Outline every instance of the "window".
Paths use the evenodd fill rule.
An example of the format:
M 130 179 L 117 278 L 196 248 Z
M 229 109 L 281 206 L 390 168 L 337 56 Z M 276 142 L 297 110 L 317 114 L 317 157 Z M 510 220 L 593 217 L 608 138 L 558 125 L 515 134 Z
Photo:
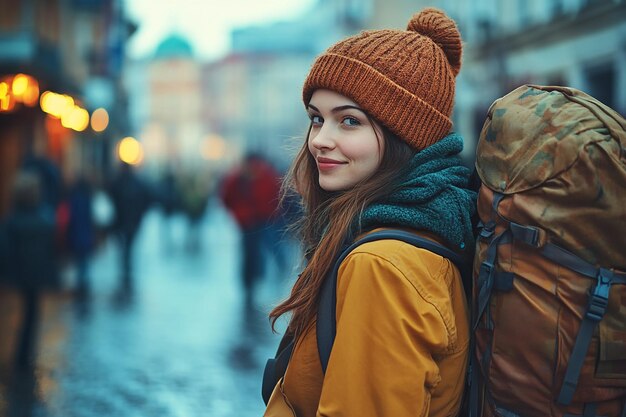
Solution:
M 607 64 L 599 66 L 592 66 L 585 69 L 584 72 L 588 89 L 588 93 L 606 105 L 614 109 L 616 105 L 614 94 L 616 87 L 616 80 L 615 67 L 612 62 Z

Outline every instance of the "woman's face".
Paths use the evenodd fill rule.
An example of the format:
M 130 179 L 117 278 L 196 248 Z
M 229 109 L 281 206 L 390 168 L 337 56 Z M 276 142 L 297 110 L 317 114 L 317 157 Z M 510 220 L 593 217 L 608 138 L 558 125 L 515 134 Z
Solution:
M 379 167 L 384 149 L 382 129 L 376 122 L 370 121 L 363 110 L 352 100 L 331 90 L 319 89 L 314 92 L 307 109 L 311 122 L 311 127 L 308 137 L 308 149 L 316 162 L 319 174 L 319 183 L 322 189 L 329 191 L 343 191 L 351 188 L 372 175 Z

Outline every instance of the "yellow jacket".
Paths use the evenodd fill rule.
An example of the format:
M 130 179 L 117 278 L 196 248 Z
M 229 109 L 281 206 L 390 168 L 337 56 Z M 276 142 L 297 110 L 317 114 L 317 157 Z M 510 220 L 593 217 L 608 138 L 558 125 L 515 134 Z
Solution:
M 268 417 L 356 417 L 383 416 L 388 417 L 457 416 L 464 386 L 469 340 L 469 320 L 460 273 L 450 261 L 440 256 L 397 240 L 381 240 L 363 244 L 350 253 L 340 265 L 337 284 L 336 334 L 326 374 L 322 372 L 317 349 L 315 326 L 297 341 L 285 376 L 275 387 L 264 415 Z

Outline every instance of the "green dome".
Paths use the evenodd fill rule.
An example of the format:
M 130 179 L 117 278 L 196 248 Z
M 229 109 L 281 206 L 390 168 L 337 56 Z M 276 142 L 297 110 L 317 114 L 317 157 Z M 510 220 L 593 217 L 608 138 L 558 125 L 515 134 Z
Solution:
M 158 46 L 154 55 L 155 59 L 184 58 L 191 58 L 193 54 L 192 48 L 188 41 L 183 37 L 176 34 L 172 34 L 163 40 Z

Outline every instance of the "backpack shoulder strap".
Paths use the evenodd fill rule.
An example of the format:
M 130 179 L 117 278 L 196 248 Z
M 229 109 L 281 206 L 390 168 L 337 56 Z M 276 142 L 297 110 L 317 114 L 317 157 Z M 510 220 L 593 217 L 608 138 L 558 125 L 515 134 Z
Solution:
M 264 369 L 261 391 L 264 402 L 267 405 L 274 389 L 279 380 L 284 376 L 293 350 L 295 341 L 291 333 L 286 332 L 283 336 L 279 344 L 275 357 L 268 360 Z
M 343 250 L 334 264 L 329 276 L 325 279 L 320 292 L 320 300 L 318 308 L 316 327 L 318 351 L 323 371 L 325 374 L 336 333 L 336 287 L 338 270 L 344 259 L 357 247 L 368 242 L 387 239 L 403 241 L 417 247 L 422 248 L 448 259 L 456 265 L 463 274 L 466 269 L 465 262 L 460 255 L 440 244 L 410 232 L 394 229 L 387 229 L 371 233 L 359 239 Z

